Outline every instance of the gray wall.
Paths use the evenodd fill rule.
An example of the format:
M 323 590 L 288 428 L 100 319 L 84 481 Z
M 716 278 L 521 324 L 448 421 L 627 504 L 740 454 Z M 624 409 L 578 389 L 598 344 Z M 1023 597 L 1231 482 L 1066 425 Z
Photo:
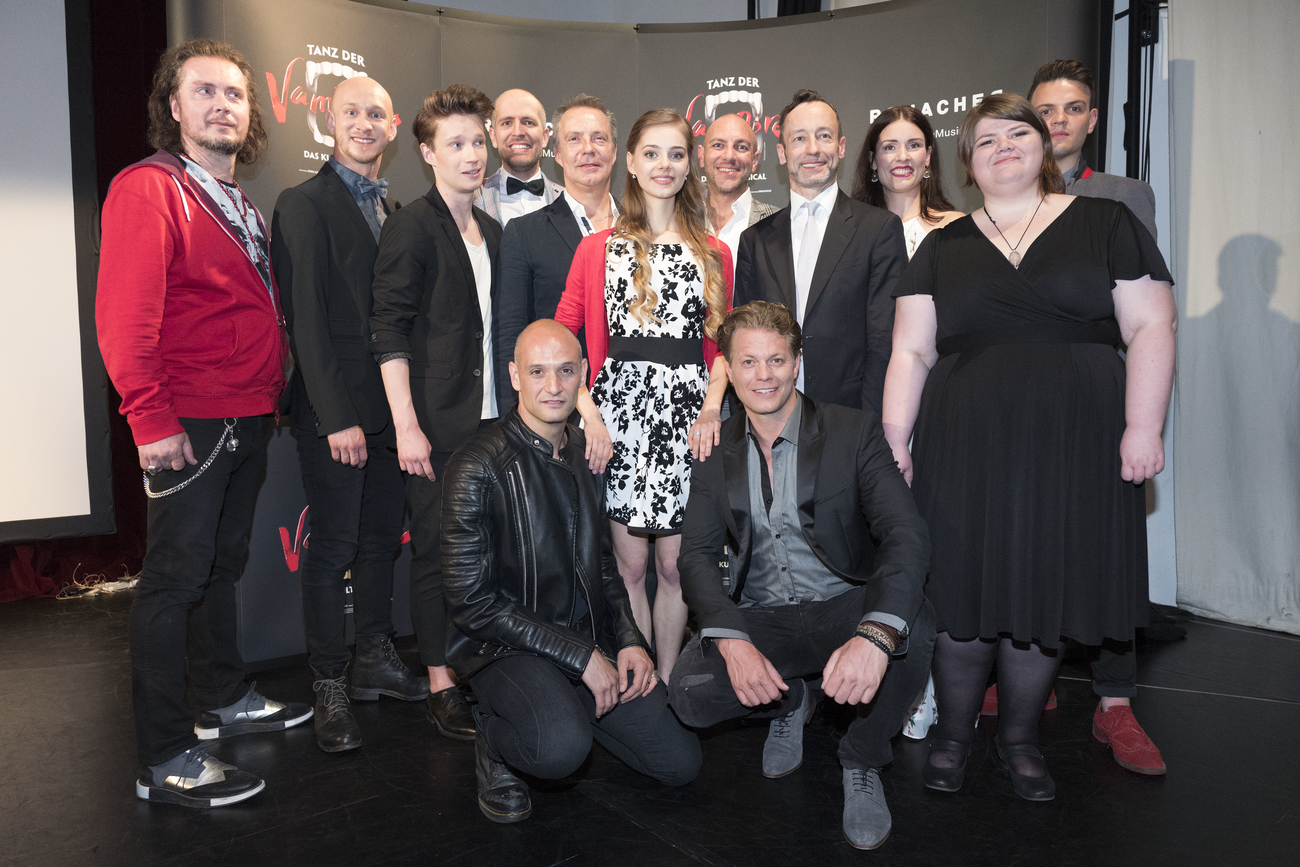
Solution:
M 748 0 L 457 0 L 447 3 L 430 0 L 411 0 L 417 2 L 452 9 L 496 15 L 556 21 L 609 23 L 681 23 L 734 21 L 747 19 Z

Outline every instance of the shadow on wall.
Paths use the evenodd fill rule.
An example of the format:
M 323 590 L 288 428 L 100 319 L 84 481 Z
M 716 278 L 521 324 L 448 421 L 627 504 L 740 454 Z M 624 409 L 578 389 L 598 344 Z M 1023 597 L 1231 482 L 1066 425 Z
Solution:
M 1279 266 L 1285 266 L 1283 245 L 1262 234 L 1243 234 L 1229 240 L 1217 259 L 1217 281 L 1222 300 L 1204 316 L 1184 318 L 1178 337 L 1180 358 L 1180 461 L 1186 459 L 1179 520 L 1179 602 L 1216 617 L 1272 628 L 1296 631 L 1295 561 L 1300 553 L 1295 531 L 1300 524 L 1300 445 L 1294 433 L 1300 425 L 1300 324 L 1277 310 L 1285 287 L 1279 287 Z

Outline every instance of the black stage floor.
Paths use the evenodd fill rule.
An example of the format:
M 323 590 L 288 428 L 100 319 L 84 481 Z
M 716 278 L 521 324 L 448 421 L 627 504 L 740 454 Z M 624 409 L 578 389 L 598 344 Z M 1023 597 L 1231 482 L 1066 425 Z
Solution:
M 472 744 L 441 739 L 424 719 L 422 704 L 390 701 L 357 705 L 367 745 L 355 752 L 328 756 L 316 748 L 310 724 L 280 734 L 247 736 L 216 744 L 213 754 L 266 777 L 267 790 L 245 803 L 208 812 L 137 801 L 126 637 L 130 592 L 65 601 L 29 600 L 0 606 L 0 790 L 0 863 L 32 865 L 165 864 L 349 865 L 408 864 L 489 865 L 839 865 L 1135 865 L 1300 864 L 1300 638 L 1199 620 L 1189 623 L 1186 641 L 1143 649 L 1137 716 L 1163 752 L 1169 771 L 1165 778 L 1145 778 L 1121 769 L 1089 733 L 1094 700 L 1083 665 L 1066 663 L 1057 687 L 1061 707 L 1043 716 L 1042 744 L 1059 789 L 1055 802 L 1037 805 L 1017 799 L 989 756 L 996 722 L 982 721 L 966 785 L 956 796 L 930 792 L 919 781 L 925 746 L 897 738 L 895 763 L 882 774 L 894 820 L 893 835 L 875 852 L 854 851 L 840 835 L 841 791 L 832 724 L 820 713 L 806 732 L 804 767 L 785 779 L 766 780 L 758 768 L 765 727 L 728 727 L 706 734 L 702 776 L 690 786 L 671 791 L 640 777 L 596 746 L 587 765 L 571 780 L 534 791 L 534 816 L 524 823 L 497 827 L 482 817 L 474 800 Z M 276 698 L 310 700 L 310 676 L 304 665 L 257 674 L 260 690 Z

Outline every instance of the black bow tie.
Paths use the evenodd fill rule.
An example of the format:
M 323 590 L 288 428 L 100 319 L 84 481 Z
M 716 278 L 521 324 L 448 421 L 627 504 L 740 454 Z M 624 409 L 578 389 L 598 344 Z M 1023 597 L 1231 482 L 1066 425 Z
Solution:
M 545 182 L 543 178 L 536 178 L 527 182 L 523 182 L 512 176 L 506 179 L 506 195 L 514 195 L 525 190 L 535 196 L 542 196 L 545 189 Z

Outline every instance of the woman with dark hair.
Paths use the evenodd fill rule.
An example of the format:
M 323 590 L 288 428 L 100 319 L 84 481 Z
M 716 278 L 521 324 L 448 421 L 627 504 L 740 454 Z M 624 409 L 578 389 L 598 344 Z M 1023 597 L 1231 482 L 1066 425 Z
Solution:
M 731 306 L 732 265 L 728 248 L 708 235 L 703 192 L 693 158 L 693 137 L 686 121 L 672 109 L 656 109 L 643 114 L 632 127 L 628 141 L 626 185 L 622 211 L 613 229 L 587 236 L 579 246 L 555 318 L 576 332 L 584 328 L 591 369 L 591 391 L 580 398 L 579 409 L 588 428 L 608 428 L 614 452 L 606 468 L 609 513 L 618 567 L 629 592 L 637 625 L 648 639 L 653 635 L 660 676 L 667 682 L 683 642 L 687 611 L 680 589 L 677 561 L 692 458 L 704 460 L 718 441 L 721 405 L 728 381 L 715 343 L 716 331 Z M 645 589 L 650 537 L 655 537 L 656 597 L 652 614 Z
M 858 158 L 853 185 L 853 199 L 891 211 L 902 219 L 908 259 L 912 258 L 924 238 L 929 232 L 963 216 L 962 212 L 955 210 L 943 193 L 936 142 L 928 118 L 913 106 L 903 105 L 884 109 L 870 128 Z M 912 709 L 902 731 L 907 738 L 925 740 L 937 712 L 933 681 L 931 677 Z
M 1147 611 L 1144 481 L 1163 469 L 1162 427 L 1172 385 L 1176 315 L 1169 273 L 1151 235 L 1125 205 L 1114 201 L 1064 195 L 1047 128 L 1029 103 L 1018 95 L 994 95 L 969 112 L 958 135 L 958 154 L 968 179 L 984 193 L 984 207 L 928 235 L 898 286 L 894 344 L 884 392 L 884 431 L 932 533 L 932 564 L 927 590 L 940 624 L 933 665 L 939 712 L 923 777 L 928 787 L 947 792 L 960 788 L 989 672 L 996 659 L 999 675 L 998 755 L 1020 797 L 1050 801 L 1056 791 L 1037 743 L 1039 715 L 1054 680 L 1065 637 L 1087 645 L 1130 640 Z
M 965 215 L 955 209 L 943 193 L 937 150 L 932 127 L 924 115 L 913 106 L 904 105 L 884 109 L 870 128 L 859 156 L 854 177 L 852 198 L 891 211 L 902 220 L 909 259 L 913 256 L 927 233 Z

